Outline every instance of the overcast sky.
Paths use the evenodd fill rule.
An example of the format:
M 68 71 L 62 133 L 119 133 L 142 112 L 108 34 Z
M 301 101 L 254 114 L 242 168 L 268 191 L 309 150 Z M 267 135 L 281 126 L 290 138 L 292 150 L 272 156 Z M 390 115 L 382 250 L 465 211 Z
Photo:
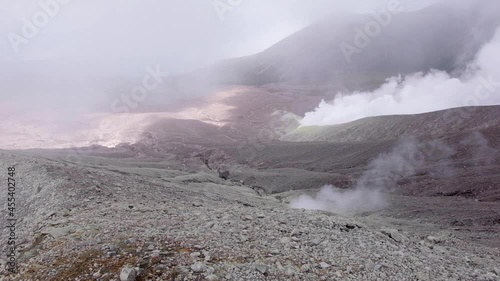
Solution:
M 87 61 L 127 61 L 131 64 L 149 64 L 160 61 L 162 65 L 169 64 L 172 69 L 201 66 L 225 58 L 252 54 L 261 51 L 294 32 L 328 14 L 347 11 L 360 12 L 382 9 L 390 0 L 345 1 L 335 0 L 317 0 L 313 1 L 293 0 L 146 0 L 139 1 L 107 0 L 0 0 L 0 30 L 2 37 L 0 45 L 0 61 L 38 60 Z M 53 1 L 70 2 L 66 4 L 60 4 L 60 10 L 49 17 L 48 24 L 40 29 L 35 36 L 19 46 L 19 53 L 15 53 L 11 43 L 12 32 L 22 37 L 23 17 L 33 22 L 33 17 L 43 9 L 40 4 Z M 225 12 L 217 12 L 215 5 L 222 9 L 231 3 L 237 3 Z M 407 1 L 406 7 L 411 8 L 415 4 L 409 4 L 420 1 Z

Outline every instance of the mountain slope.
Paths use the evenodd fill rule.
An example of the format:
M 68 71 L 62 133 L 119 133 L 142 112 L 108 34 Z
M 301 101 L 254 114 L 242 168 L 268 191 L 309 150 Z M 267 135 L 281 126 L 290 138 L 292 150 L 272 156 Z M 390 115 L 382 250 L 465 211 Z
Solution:
M 298 142 L 309 141 L 344 142 L 363 141 L 361 142 L 392 140 L 396 140 L 402 137 L 415 136 L 421 136 L 440 137 L 460 133 L 497 127 L 500 122 L 500 106 L 487 106 L 485 107 L 471 107 L 452 109 L 428 113 L 413 115 L 400 115 L 373 117 L 365 118 L 344 124 L 328 126 L 309 126 L 300 127 L 283 137 L 282 140 Z
M 382 28 L 380 34 L 371 39 L 371 43 L 349 58 L 353 61 L 347 60 L 340 46 L 345 43 L 355 46 L 356 28 L 364 29 L 367 24 L 374 21 L 374 16 L 359 15 L 348 17 L 338 17 L 330 18 L 305 28 L 283 40 L 261 53 L 251 56 L 227 60 L 195 73 L 195 77 L 204 77 L 222 84 L 258 85 L 279 82 L 315 84 L 331 84 L 334 89 L 355 89 L 375 87 L 390 76 L 437 69 L 450 72 L 459 71 L 472 59 L 481 46 L 491 38 L 500 21 L 500 8 L 496 1 L 484 0 L 482 4 L 469 8 L 454 8 L 444 4 L 436 5 L 417 11 L 394 14 L 388 26 Z

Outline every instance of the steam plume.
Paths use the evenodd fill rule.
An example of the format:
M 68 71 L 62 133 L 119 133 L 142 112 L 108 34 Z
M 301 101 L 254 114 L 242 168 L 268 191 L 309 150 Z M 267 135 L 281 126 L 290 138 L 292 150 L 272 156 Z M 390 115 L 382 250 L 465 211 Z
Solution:
M 314 198 L 310 196 L 303 195 L 293 200 L 289 205 L 293 208 L 298 208 L 329 211 L 339 213 L 365 211 L 369 211 L 384 208 L 387 204 L 384 193 L 393 188 L 399 179 L 414 175 L 419 167 L 423 164 L 424 158 L 421 151 L 419 142 L 414 139 L 409 139 L 403 141 L 393 149 L 390 153 L 381 155 L 371 162 L 368 166 L 368 171 L 363 174 L 356 184 L 354 188 L 347 190 L 342 190 L 336 189 L 331 185 L 327 185 L 323 187 Z
M 496 105 L 500 104 L 500 56 L 498 52 L 500 48 L 500 29 L 498 29 L 492 41 L 483 47 L 476 57 L 476 61 L 457 79 L 445 72 L 432 70 L 428 73 L 417 73 L 404 77 L 391 77 L 379 88 L 371 92 L 339 93 L 337 97 L 331 102 L 322 101 L 314 111 L 306 113 L 301 121 L 301 125 L 312 126 L 320 126 L 340 124 L 371 116 L 403 114 L 415 114 L 465 106 Z

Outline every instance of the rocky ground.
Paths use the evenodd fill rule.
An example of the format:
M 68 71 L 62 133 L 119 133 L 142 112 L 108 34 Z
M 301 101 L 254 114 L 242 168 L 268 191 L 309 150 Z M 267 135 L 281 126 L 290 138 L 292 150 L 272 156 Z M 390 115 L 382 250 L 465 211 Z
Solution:
M 476 243 L 452 231 L 427 222 L 406 221 L 407 225 L 398 224 L 398 218 L 389 219 L 384 213 L 354 214 L 336 214 L 319 211 L 291 209 L 283 198 L 279 201 L 275 195 L 264 196 L 240 182 L 220 179 L 215 171 L 208 170 L 201 162 L 198 172 L 185 170 L 174 158 L 162 161 L 136 158 L 110 158 L 83 156 L 63 157 L 59 154 L 3 151 L 0 163 L 2 170 L 15 164 L 18 187 L 16 195 L 18 224 L 17 231 L 19 274 L 8 276 L 2 259 L 2 280 L 463 280 L 500 280 L 500 248 Z M 2 248 L 4 252 L 8 233 L 2 228 Z M 2 202 L 6 202 L 6 193 L 1 193 Z M 0 178 L 6 183 L 6 171 Z

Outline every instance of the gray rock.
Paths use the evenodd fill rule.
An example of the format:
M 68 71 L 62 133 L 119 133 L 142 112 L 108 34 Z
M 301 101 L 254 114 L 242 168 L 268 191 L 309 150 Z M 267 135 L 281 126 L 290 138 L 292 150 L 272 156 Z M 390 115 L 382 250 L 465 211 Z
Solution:
M 200 273 L 204 271 L 205 270 L 205 266 L 204 264 L 200 262 L 197 262 L 192 265 L 191 266 L 191 270 L 196 273 Z
M 395 241 L 399 243 L 400 243 L 407 239 L 401 234 L 399 232 L 397 229 L 393 229 L 383 228 L 385 229 L 381 229 L 381 233 L 382 233 L 393 239 Z
M 135 269 L 129 266 L 126 266 L 122 268 L 120 272 L 120 281 L 135 281 L 137 277 L 137 273 Z
M 284 274 L 289 277 L 290 277 L 294 276 L 296 272 L 292 267 L 289 266 L 285 268 L 285 270 Z
M 484 260 L 481 258 L 477 257 L 474 257 L 470 258 L 469 262 L 471 265 L 478 266 L 483 266 L 484 264 Z
M 255 267 L 256 270 L 261 273 L 264 274 L 267 272 L 268 268 L 266 265 L 262 264 L 256 264 Z
M 351 230 L 356 228 L 356 225 L 351 223 L 348 223 L 344 226 L 348 229 Z
M 167 266 L 163 264 L 158 264 L 160 265 L 156 265 L 154 268 L 155 271 L 162 272 L 167 270 L 168 268 Z
M 273 255 L 279 255 L 281 253 L 280 250 L 276 249 L 273 249 L 269 252 Z
M 196 258 L 201 256 L 201 253 L 199 252 L 194 252 L 190 254 L 191 257 Z
M 206 280 L 211 281 L 216 281 L 220 279 L 216 276 L 217 275 L 211 274 L 207 276 L 206 275 Z
M 309 272 L 311 270 L 311 266 L 309 264 L 305 264 L 301 266 L 300 271 L 303 272 Z
M 428 239 L 426 240 L 432 243 L 437 244 L 442 242 L 441 239 L 438 238 L 433 236 L 429 236 L 425 239 Z
M 294 229 L 290 232 L 292 233 L 290 234 L 292 237 L 301 235 L 302 233 L 303 232 L 298 229 Z
M 137 263 L 139 266 L 139 267 L 143 268 L 147 266 L 149 262 L 148 261 L 148 260 L 144 258 L 140 258 Z
M 291 241 L 292 240 L 288 237 L 283 237 L 280 239 L 280 243 L 285 244 L 289 244 Z
M 248 215 L 244 216 L 241 218 L 245 221 L 252 221 L 253 220 L 252 216 Z
M 388 265 L 382 264 L 377 264 L 374 266 L 374 270 L 378 270 L 376 271 L 382 270 L 388 267 L 386 266 Z
M 320 243 L 321 245 L 322 239 L 318 238 L 314 238 L 314 239 L 310 241 L 310 245 L 313 246 L 318 246 Z
M 325 262 L 320 262 L 319 265 L 320 268 L 325 269 L 331 267 L 331 265 Z

